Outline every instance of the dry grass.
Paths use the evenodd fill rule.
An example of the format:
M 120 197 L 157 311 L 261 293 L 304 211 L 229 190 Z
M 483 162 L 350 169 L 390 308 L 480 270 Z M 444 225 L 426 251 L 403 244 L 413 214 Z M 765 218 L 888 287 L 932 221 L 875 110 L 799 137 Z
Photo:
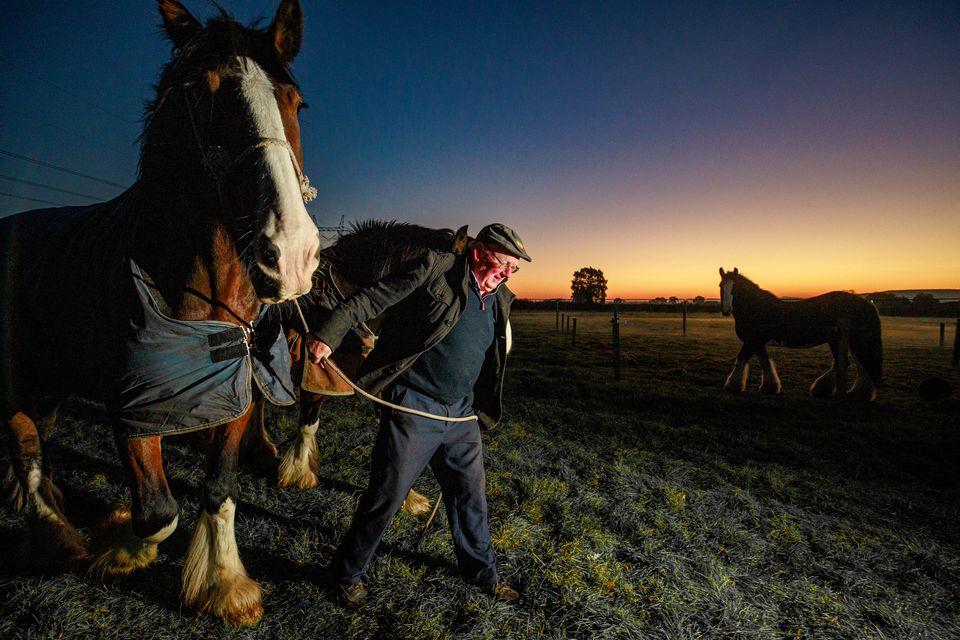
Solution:
M 753 388 L 743 396 L 723 394 L 722 385 L 739 347 L 730 320 L 714 316 L 690 316 L 686 338 L 680 335 L 680 315 L 626 314 L 622 332 L 622 380 L 612 381 L 609 314 L 578 314 L 578 345 L 554 330 L 554 313 L 517 312 L 506 399 L 507 418 L 485 441 L 491 523 L 502 574 L 527 594 L 521 607 L 504 607 L 457 579 L 446 525 L 441 515 L 418 549 L 411 548 L 421 522 L 403 513 L 396 518 L 370 570 L 371 605 L 361 613 L 344 612 L 331 602 L 323 584 L 325 567 L 350 517 L 374 435 L 369 408 L 349 398 L 331 402 L 319 435 L 320 486 L 307 492 L 276 488 L 273 479 L 242 473 L 237 532 L 247 569 L 266 589 L 264 619 L 256 629 L 230 629 L 180 611 L 178 582 L 189 531 L 195 526 L 202 461 L 190 448 L 171 440 L 164 450 L 168 472 L 181 508 L 181 527 L 161 548 L 160 563 L 146 572 L 104 584 L 84 576 L 36 577 L 25 573 L 10 552 L 0 556 L 0 633 L 3 637 L 274 638 L 960 638 L 960 445 L 960 372 L 950 367 L 949 348 L 939 349 L 937 319 L 884 318 L 886 380 L 873 407 L 808 398 L 805 389 L 830 363 L 827 348 L 797 351 L 773 348 L 784 384 L 782 396 L 760 396 Z M 67 415 L 49 450 L 57 481 L 66 493 L 68 511 L 84 532 L 126 493 L 108 429 Z M 915 394 L 919 381 L 934 374 L 948 379 L 956 391 L 952 401 L 926 405 Z M 16 549 L 20 522 L 9 509 L 0 515 L 0 545 Z M 282 447 L 293 435 L 294 412 L 275 411 L 269 416 Z M 428 471 L 415 488 L 433 498 L 438 490 Z

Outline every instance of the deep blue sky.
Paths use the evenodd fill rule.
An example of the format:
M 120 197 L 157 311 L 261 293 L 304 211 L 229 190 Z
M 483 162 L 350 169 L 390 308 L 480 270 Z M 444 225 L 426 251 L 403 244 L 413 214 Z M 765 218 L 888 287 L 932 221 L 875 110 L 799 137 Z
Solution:
M 321 194 L 308 208 L 321 225 L 375 216 L 449 227 L 500 220 L 522 232 L 535 259 L 514 287 L 530 296 L 568 295 L 571 272 L 587 264 L 605 270 L 613 296 L 714 295 L 716 266 L 737 266 L 779 293 L 804 295 L 826 289 L 960 287 L 960 79 L 960 2 L 479 2 L 305 2 L 305 44 L 293 68 L 311 108 L 302 114 L 306 171 Z M 140 114 L 170 47 L 158 37 L 154 2 L 20 2 L 7 7 L 0 33 L 0 149 L 127 185 L 135 179 Z M 0 192 L 71 204 L 89 200 L 8 180 L 13 177 L 108 199 L 120 189 L 35 166 L 0 153 Z M 277 1 L 222 1 L 240 21 L 273 14 Z M 43 205 L 0 196 L 0 215 Z M 208 2 L 185 2 L 198 18 L 215 12 Z

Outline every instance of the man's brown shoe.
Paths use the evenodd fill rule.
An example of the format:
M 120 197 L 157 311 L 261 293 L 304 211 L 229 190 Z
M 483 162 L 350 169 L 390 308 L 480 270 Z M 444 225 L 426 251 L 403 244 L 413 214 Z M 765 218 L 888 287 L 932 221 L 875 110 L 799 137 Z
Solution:
M 342 606 L 352 609 L 358 609 L 362 607 L 366 604 L 368 597 L 368 592 L 365 588 L 362 581 L 359 581 L 352 585 L 337 585 L 337 595 L 338 601 Z
M 488 589 L 489 594 L 498 601 L 508 604 L 517 604 L 521 599 L 521 594 L 516 590 L 505 582 L 503 581 L 498 581 Z

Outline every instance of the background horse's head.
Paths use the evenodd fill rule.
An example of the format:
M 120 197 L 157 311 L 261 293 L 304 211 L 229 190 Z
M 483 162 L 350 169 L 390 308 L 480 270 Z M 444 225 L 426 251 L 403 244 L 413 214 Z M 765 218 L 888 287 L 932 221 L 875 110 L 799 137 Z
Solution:
M 729 272 L 725 272 L 721 266 L 719 270 L 721 278 L 720 285 L 720 294 L 721 312 L 724 316 L 728 316 L 732 313 L 733 307 L 733 303 L 734 287 L 739 275 L 738 268 L 735 267 L 733 271 Z
M 298 0 L 282 0 L 272 23 L 265 29 L 241 26 L 224 11 L 202 26 L 178 0 L 158 0 L 164 31 L 174 47 L 174 59 L 163 69 L 155 100 L 148 106 L 140 159 L 140 186 L 145 199 L 151 202 L 152 217 L 143 223 L 143 235 L 165 231 L 183 239 L 175 251 L 187 260 L 193 255 L 210 264 L 224 256 L 206 255 L 219 251 L 234 252 L 245 266 L 258 297 L 265 302 L 276 302 L 308 292 L 319 249 L 319 234 L 304 205 L 307 183 L 303 175 L 298 112 L 304 105 L 300 92 L 287 67 L 300 49 L 303 22 Z M 215 238 L 211 249 L 195 238 L 205 235 Z M 152 238 L 141 237 L 141 247 Z M 201 233 L 191 234 L 183 226 Z

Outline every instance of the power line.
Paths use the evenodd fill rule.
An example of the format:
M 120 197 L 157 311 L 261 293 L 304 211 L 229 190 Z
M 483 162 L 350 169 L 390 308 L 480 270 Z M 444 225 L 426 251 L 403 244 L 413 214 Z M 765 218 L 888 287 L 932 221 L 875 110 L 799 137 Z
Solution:
M 0 148 L 0 155 L 4 155 L 27 162 L 66 173 L 105 184 L 123 189 L 127 187 L 123 185 L 119 184 L 99 178 L 68 169 L 39 160 L 25 156 L 20 155 Z
M 0 192 L 0 196 L 2 196 L 29 201 L 57 206 L 67 206 L 62 203 L 40 199 L 23 196 L 2 192 Z
M 99 200 L 99 197 L 77 192 L 66 190 L 41 183 L 33 182 L 0 174 L 0 179 L 4 179 L 10 181 L 25 184 L 59 192 L 66 194 L 78 196 L 94 200 Z

